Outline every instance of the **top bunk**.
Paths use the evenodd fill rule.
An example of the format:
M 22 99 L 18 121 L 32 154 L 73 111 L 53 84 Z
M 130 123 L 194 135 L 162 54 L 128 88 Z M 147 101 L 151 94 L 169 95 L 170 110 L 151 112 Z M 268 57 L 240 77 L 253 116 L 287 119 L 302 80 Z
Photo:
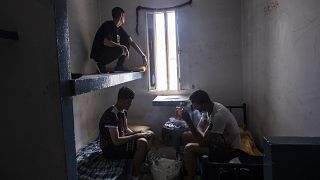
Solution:
M 71 84 L 71 95 L 74 96 L 94 91 L 103 89 L 120 84 L 143 78 L 144 72 L 123 72 L 121 73 L 111 73 L 101 74 L 85 75 L 78 77 L 76 77 L 70 80 Z

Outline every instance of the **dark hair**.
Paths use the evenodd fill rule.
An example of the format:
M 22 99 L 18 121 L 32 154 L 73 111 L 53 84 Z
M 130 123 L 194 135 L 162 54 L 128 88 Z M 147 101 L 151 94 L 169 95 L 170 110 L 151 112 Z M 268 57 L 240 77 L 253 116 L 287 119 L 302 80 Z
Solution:
M 210 103 L 211 101 L 210 97 L 209 96 L 205 91 L 201 90 L 196 90 L 198 91 L 193 92 L 190 96 L 189 98 L 191 102 L 200 103 L 198 104 Z
M 116 19 L 120 17 L 122 13 L 123 15 L 124 11 L 123 9 L 119 7 L 116 7 L 112 9 L 112 15 L 113 19 Z
M 134 99 L 135 93 L 129 88 L 124 86 L 120 88 L 118 94 L 118 99 L 126 100 L 127 99 Z

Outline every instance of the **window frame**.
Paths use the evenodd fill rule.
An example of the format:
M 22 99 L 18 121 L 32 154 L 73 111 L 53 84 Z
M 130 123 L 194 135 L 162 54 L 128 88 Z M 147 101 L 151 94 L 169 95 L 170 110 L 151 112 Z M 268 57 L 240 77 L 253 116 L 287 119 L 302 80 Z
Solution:
M 145 21 L 146 23 L 146 39 L 147 55 L 149 60 L 150 60 L 148 68 L 148 91 L 152 93 L 159 94 L 159 93 L 166 94 L 180 94 L 182 89 L 181 88 L 181 83 L 180 62 L 180 57 L 178 31 L 177 11 L 175 10 L 166 10 L 164 11 L 147 11 L 145 15 L 146 19 Z M 149 37 L 150 39 L 148 16 L 152 15 L 154 19 L 154 17 L 156 13 L 162 13 L 164 14 L 165 34 L 165 40 L 166 48 L 165 46 L 166 56 L 166 66 L 167 74 L 166 72 L 167 80 L 167 89 L 165 90 L 158 90 L 157 87 L 157 78 L 156 76 L 157 72 L 156 63 L 155 52 L 153 52 L 152 57 L 150 57 L 151 55 L 150 51 L 156 51 L 155 50 L 154 45 L 155 43 L 153 38 L 153 42 L 149 42 Z M 169 51 L 168 30 L 168 24 L 167 13 L 171 13 L 169 12 L 174 12 L 175 14 L 175 25 L 176 47 L 176 52 L 177 76 L 176 74 L 177 82 L 177 89 L 175 90 L 170 90 L 169 82 Z M 155 85 L 152 85 L 151 74 L 151 68 L 153 68 L 153 74 L 155 77 Z M 155 26 L 155 22 L 156 21 L 152 20 L 153 26 L 152 30 L 153 28 L 152 34 L 154 38 L 155 32 L 154 28 Z M 152 46 L 152 49 L 150 50 L 150 46 Z M 150 66 L 153 65 L 153 67 Z

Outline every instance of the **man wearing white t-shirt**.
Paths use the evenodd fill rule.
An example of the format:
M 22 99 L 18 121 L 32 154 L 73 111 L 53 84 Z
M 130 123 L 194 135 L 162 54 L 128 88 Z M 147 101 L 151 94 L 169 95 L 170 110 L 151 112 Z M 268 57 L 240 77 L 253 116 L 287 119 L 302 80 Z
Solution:
M 185 179 L 193 180 L 196 174 L 197 164 L 197 157 L 204 155 L 209 155 L 209 152 L 214 153 L 211 148 L 213 144 L 217 142 L 215 140 L 223 138 L 224 142 L 234 149 L 240 149 L 240 136 L 239 127 L 235 118 L 229 110 L 221 104 L 216 102 L 213 102 L 205 91 L 201 90 L 196 90 L 198 91 L 193 92 L 189 98 L 192 103 L 193 108 L 198 110 L 203 113 L 208 113 L 208 126 L 204 132 L 194 126 L 188 112 L 183 109 L 182 115 L 182 119 L 185 120 L 189 127 L 192 134 L 196 141 L 196 143 L 188 143 L 184 150 L 184 157 L 185 165 L 187 172 L 187 176 Z

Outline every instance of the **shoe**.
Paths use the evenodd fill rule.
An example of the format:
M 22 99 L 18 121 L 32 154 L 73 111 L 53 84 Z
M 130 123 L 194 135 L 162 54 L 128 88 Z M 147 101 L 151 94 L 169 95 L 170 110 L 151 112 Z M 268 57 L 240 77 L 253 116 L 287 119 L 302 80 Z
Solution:
M 130 72 L 133 71 L 129 69 L 124 67 L 125 66 L 120 65 L 122 66 L 116 66 L 114 70 L 114 72 Z
M 80 73 L 71 73 L 71 78 L 73 79 L 77 79 L 81 77 L 83 75 Z

